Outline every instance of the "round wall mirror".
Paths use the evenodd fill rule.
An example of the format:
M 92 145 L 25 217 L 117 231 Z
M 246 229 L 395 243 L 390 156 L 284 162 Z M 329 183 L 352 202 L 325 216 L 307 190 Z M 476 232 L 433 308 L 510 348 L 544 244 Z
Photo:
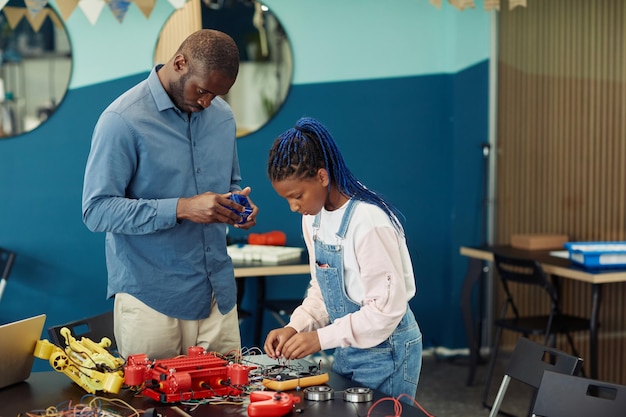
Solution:
M 283 27 L 273 13 L 262 3 L 252 0 L 189 0 L 184 7 L 175 11 L 165 24 L 160 34 L 155 53 L 155 64 L 167 62 L 176 51 L 181 42 L 190 34 L 202 28 L 217 29 L 230 35 L 237 43 L 240 53 L 240 67 L 237 80 L 229 92 L 224 98 L 232 108 L 237 126 L 237 137 L 241 137 L 257 131 L 275 115 L 285 100 L 292 80 L 293 66 L 291 47 Z
M 23 1 L 11 0 L 2 8 L 0 19 L 0 138 L 12 137 L 35 129 L 51 116 L 59 105 L 68 89 L 72 68 L 72 58 L 70 42 L 62 20 L 53 8 L 46 6 L 33 17 L 29 12 Z

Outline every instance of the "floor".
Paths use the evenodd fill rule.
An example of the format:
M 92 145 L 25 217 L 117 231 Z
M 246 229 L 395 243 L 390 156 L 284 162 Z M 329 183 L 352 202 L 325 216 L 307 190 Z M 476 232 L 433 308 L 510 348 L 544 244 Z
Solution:
M 422 370 L 415 400 L 427 413 L 435 417 L 489 417 L 490 409 L 484 407 L 482 403 L 483 388 L 487 378 L 487 366 L 486 362 L 478 366 L 474 382 L 470 387 L 466 385 L 468 373 L 468 360 L 466 356 L 443 357 L 427 350 L 423 357 Z M 501 407 L 506 414 L 500 414 L 499 417 L 506 416 L 526 417 L 531 403 L 533 390 L 528 386 L 517 381 L 511 380 Z M 501 383 L 510 353 L 501 349 L 495 370 L 487 403 L 492 404 Z M 331 367 L 332 355 L 322 357 L 317 354 L 310 358 L 315 364 L 319 361 L 323 362 L 325 367 Z
M 490 410 L 482 406 L 482 395 L 487 372 L 487 365 L 483 364 L 478 367 L 475 380 L 473 386 L 467 386 L 468 364 L 466 357 L 441 357 L 431 353 L 424 353 L 422 371 L 416 397 L 416 401 L 430 414 L 437 417 L 489 417 Z M 516 416 L 527 416 L 532 396 L 531 388 L 512 379 L 509 386 L 500 410 Z M 507 354 L 502 352 L 497 363 L 488 402 L 492 404 L 499 387 L 507 361 Z

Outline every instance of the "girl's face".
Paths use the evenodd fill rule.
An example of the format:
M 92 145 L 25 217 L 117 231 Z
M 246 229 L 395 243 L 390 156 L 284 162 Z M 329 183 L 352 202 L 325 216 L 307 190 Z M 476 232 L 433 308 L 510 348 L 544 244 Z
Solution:
M 328 196 L 328 175 L 326 169 L 319 169 L 316 177 L 302 179 L 293 177 L 283 180 L 272 182 L 272 186 L 279 195 L 287 200 L 292 212 L 297 212 L 303 215 L 315 215 L 320 212 L 322 208 L 326 204 Z

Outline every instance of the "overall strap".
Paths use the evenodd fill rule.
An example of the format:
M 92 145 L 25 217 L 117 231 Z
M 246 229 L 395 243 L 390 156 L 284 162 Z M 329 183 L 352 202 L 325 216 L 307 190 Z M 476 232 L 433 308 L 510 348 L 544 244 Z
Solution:
M 343 240 L 347 231 L 348 226 L 353 213 L 357 203 L 359 201 L 353 198 L 349 200 L 348 205 L 342 219 L 339 229 L 336 234 L 338 238 Z
M 353 198 L 349 200 L 349 201 L 342 219 L 339 229 L 336 234 L 339 239 L 343 239 L 347 231 L 347 228 L 353 213 L 354 209 L 359 201 Z M 321 218 L 321 210 L 315 217 L 312 226 L 315 234 L 315 230 L 319 229 Z

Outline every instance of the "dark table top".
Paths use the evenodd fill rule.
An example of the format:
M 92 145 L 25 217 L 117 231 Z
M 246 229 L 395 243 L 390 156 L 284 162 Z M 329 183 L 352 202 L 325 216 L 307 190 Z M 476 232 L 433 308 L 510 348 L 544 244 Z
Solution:
M 0 417 L 12 417 L 39 410 L 43 413 L 44 409 L 51 406 L 67 407 L 67 401 L 71 400 L 75 404 L 81 402 L 81 398 L 89 394 L 62 373 L 54 371 L 33 373 L 26 381 L 0 390 Z M 347 388 L 359 386 L 331 372 L 328 384 L 335 393 L 335 399 L 324 401 L 305 401 L 303 391 L 289 391 L 289 393 L 299 396 L 302 400 L 296 405 L 307 417 L 354 416 L 365 416 L 377 400 L 387 397 L 375 390 L 372 402 L 354 403 L 344 401 L 341 391 Z M 130 404 L 138 410 L 154 409 L 164 417 L 183 417 L 173 408 L 174 404 L 161 404 L 147 397 L 135 396 L 129 389 L 122 389 L 119 394 L 97 392 L 98 396 L 113 399 L 118 398 Z M 192 411 L 188 411 L 183 405 L 177 406 L 193 417 L 209 416 L 213 417 L 226 416 L 247 416 L 247 402 L 243 405 L 203 405 Z M 390 399 L 376 405 L 370 416 L 377 417 L 395 415 L 394 404 Z M 402 417 L 414 416 L 423 417 L 428 416 L 418 408 L 402 404 Z M 131 411 L 109 407 L 124 416 L 130 415 Z

